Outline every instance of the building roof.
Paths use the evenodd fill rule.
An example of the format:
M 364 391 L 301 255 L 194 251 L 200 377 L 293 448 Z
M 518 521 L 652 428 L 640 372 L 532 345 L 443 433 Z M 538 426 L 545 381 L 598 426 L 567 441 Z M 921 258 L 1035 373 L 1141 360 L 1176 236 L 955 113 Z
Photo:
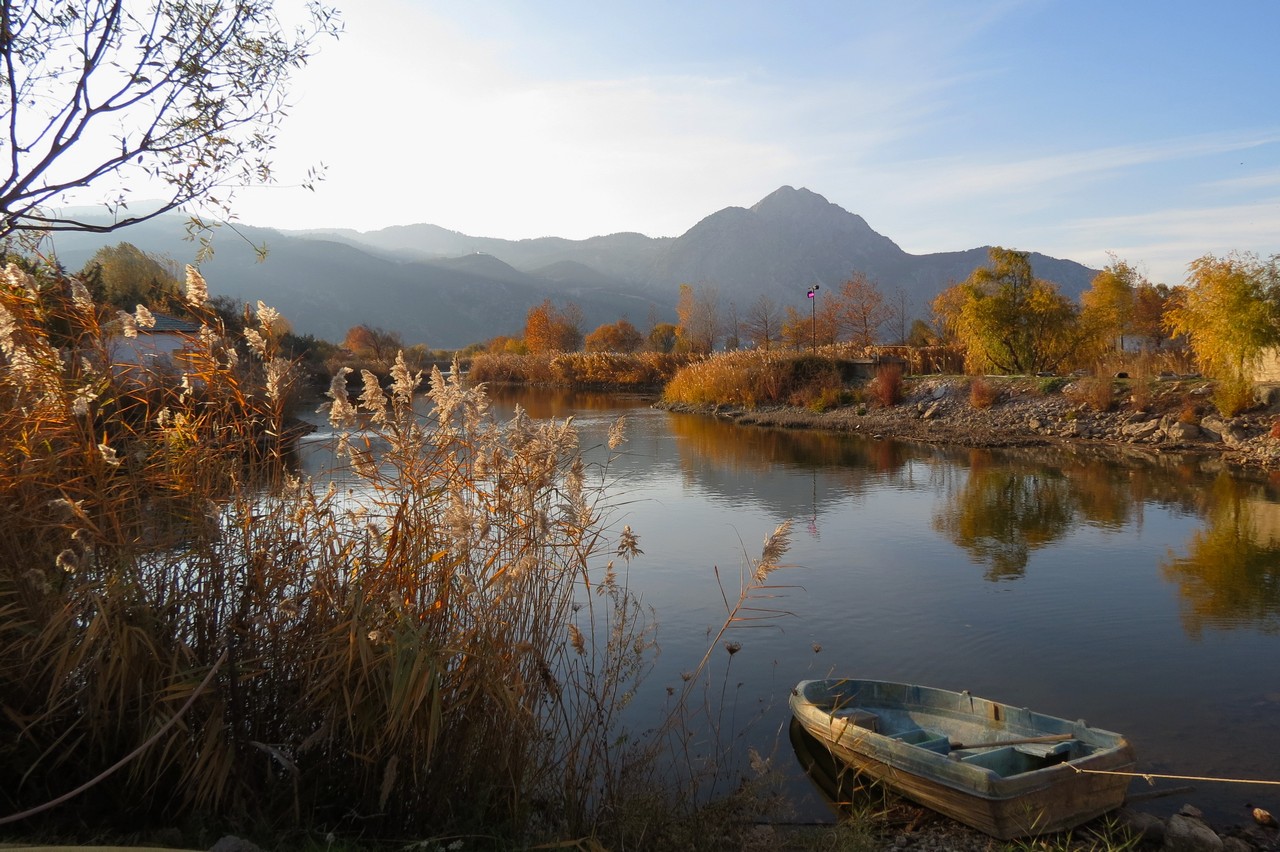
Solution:
M 139 327 L 139 333 L 149 333 L 153 334 L 160 333 L 195 334 L 200 331 L 200 324 L 189 320 L 182 319 L 158 312 L 153 312 L 155 323 L 154 327 L 148 328 Z

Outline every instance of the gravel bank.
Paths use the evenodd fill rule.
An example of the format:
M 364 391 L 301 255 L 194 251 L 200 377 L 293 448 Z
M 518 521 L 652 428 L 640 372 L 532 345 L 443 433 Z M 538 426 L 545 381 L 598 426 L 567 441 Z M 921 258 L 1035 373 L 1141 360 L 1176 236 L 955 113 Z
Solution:
M 1275 406 L 1266 406 L 1233 418 L 1220 417 L 1210 400 L 1210 386 L 1199 380 L 1175 380 L 1157 383 L 1155 389 L 1140 396 L 1116 394 L 1109 410 L 1099 410 L 1083 399 L 1083 390 L 1072 383 L 1053 393 L 1041 393 L 1035 380 L 988 380 L 999 391 L 996 401 L 985 409 L 971 403 L 969 379 L 928 377 L 908 380 L 903 401 L 895 406 L 850 405 L 819 413 L 804 408 L 779 406 L 748 409 L 730 406 L 698 407 L 658 404 L 666 409 L 695 412 L 731 419 L 741 424 L 780 428 L 807 428 L 856 433 L 870 437 L 979 448 L 1022 447 L 1065 445 L 1109 454 L 1158 456 L 1171 453 L 1197 455 L 1206 466 L 1225 466 L 1242 469 L 1280 470 L 1280 440 L 1270 435 L 1277 418 Z

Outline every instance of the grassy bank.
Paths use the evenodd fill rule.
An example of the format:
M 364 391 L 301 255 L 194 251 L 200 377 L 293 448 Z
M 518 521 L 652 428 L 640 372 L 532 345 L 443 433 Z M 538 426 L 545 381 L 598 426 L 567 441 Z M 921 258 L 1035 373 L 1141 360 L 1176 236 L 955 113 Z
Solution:
M 648 352 L 640 353 L 554 352 L 519 355 L 507 354 L 480 354 L 474 357 L 468 375 L 471 383 L 514 383 L 536 385 L 551 385 L 574 388 L 592 388 L 605 387 L 621 389 L 650 390 L 660 389 L 691 359 L 687 356 Z

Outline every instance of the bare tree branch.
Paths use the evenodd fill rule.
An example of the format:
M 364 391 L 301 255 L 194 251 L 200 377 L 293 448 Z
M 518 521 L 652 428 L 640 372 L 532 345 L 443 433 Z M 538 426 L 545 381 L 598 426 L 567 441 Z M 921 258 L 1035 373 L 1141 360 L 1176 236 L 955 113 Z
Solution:
M 22 231 L 111 231 L 191 204 L 194 222 L 230 218 L 230 202 L 237 188 L 271 182 L 275 131 L 288 112 L 286 98 L 291 75 L 306 65 L 321 38 L 341 32 L 336 12 L 317 0 L 305 0 L 305 23 L 289 32 L 278 18 L 271 0 L 0 0 L 0 109 L 5 109 L 5 174 L 0 182 L 0 238 Z M 84 201 L 71 192 L 93 187 L 114 220 L 104 223 L 58 213 L 56 207 Z M 145 198 L 163 194 L 157 207 L 127 214 L 129 198 L 145 192 Z

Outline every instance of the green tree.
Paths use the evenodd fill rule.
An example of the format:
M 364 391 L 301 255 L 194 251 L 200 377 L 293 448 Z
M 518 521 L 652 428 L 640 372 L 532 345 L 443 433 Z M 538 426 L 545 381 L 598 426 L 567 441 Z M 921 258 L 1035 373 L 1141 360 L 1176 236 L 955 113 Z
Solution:
M 1206 255 L 1189 264 L 1189 285 L 1165 315 L 1166 328 L 1172 333 L 1185 335 L 1196 361 L 1206 374 L 1218 380 L 1219 385 L 1215 400 L 1225 414 L 1232 415 L 1247 407 L 1252 388 L 1252 377 L 1266 349 L 1280 344 L 1280 258 L 1274 256 L 1265 262 L 1252 254 L 1233 254 L 1223 258 Z
M 170 260 L 158 258 L 142 251 L 131 243 L 123 242 L 116 245 L 99 249 L 80 273 L 88 281 L 96 299 L 131 312 L 139 304 L 162 311 L 173 310 L 180 302 L 180 282 L 175 264 Z
M 996 247 L 990 250 L 991 266 L 976 268 L 967 279 L 944 292 L 934 301 L 934 309 L 944 328 L 964 349 L 969 368 L 979 372 L 988 370 L 1016 374 L 1029 374 L 1058 368 L 1073 355 L 1081 337 L 1077 308 L 1052 283 L 1033 277 L 1028 253 Z
M 154 0 L 147 4 L 116 0 L 48 0 L 44 2 L 6 2 L 0 8 L 0 114 L 4 114 L 3 165 L 0 169 L 0 237 L 23 231 L 111 231 L 186 205 L 227 218 L 234 188 L 273 182 L 272 156 L 291 75 L 308 62 L 321 36 L 339 33 L 336 12 L 318 2 L 306 4 L 306 19 L 296 30 L 286 30 L 275 14 L 274 0 Z M 71 192 L 93 187 L 112 216 L 102 223 L 60 212 Z M 134 209 L 126 201 L 138 193 L 159 203 Z

